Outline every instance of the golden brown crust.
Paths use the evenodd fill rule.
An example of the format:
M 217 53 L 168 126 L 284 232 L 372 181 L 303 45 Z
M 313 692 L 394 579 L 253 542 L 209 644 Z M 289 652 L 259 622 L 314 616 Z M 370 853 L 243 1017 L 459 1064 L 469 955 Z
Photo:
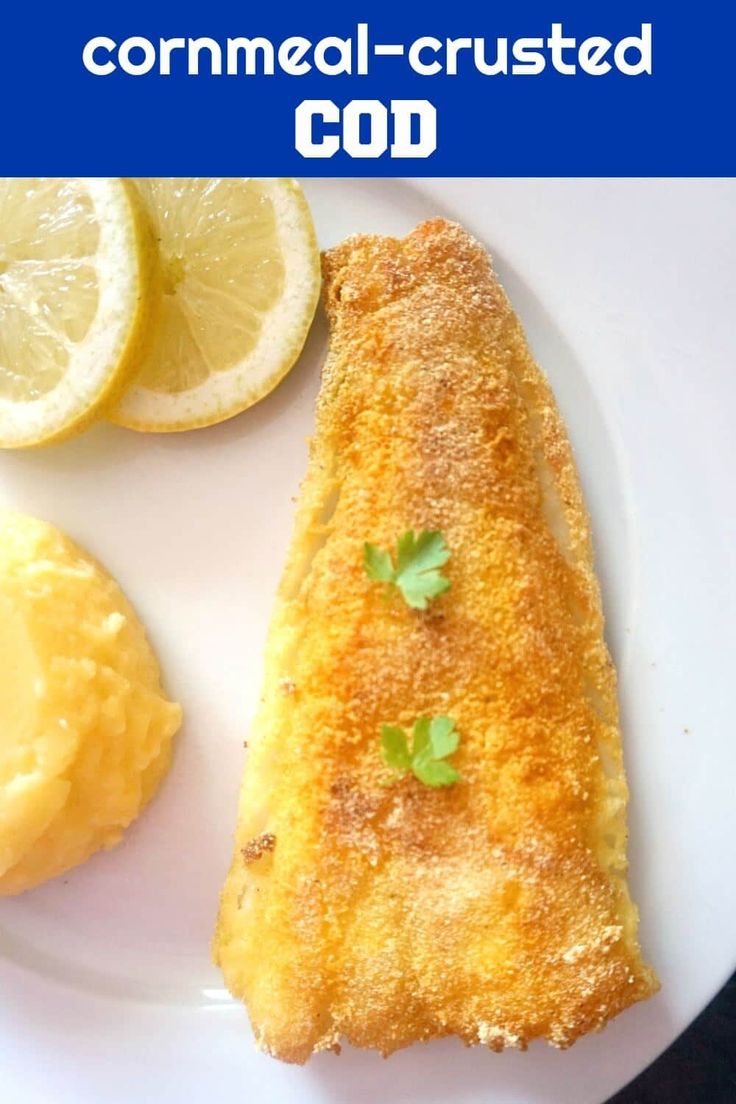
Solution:
M 657 988 L 653 972 L 642 963 L 636 937 L 637 916 L 625 886 L 625 784 L 619 735 L 614 671 L 606 649 L 588 522 L 566 433 L 548 384 L 529 354 L 522 330 L 482 248 L 458 226 L 436 218 L 401 240 L 365 236 L 348 240 L 325 256 L 325 299 L 332 330 L 309 466 L 269 640 L 264 701 L 250 744 L 233 864 L 223 894 L 214 950 L 232 992 L 246 1001 L 259 1046 L 282 1059 L 299 1062 L 342 1039 L 387 1053 L 415 1041 L 456 1033 L 468 1044 L 523 1047 L 538 1035 L 563 1048 Z M 440 528 L 453 553 L 446 569 L 452 587 L 423 614 L 385 596 L 361 569 L 363 541 L 390 547 L 407 528 Z M 455 762 L 463 780 L 447 789 L 430 789 L 412 778 L 385 788 L 378 736 L 381 722 L 410 725 L 418 715 L 451 714 L 462 736 Z M 240 850 L 267 831 L 277 838 L 276 847 L 246 865 Z

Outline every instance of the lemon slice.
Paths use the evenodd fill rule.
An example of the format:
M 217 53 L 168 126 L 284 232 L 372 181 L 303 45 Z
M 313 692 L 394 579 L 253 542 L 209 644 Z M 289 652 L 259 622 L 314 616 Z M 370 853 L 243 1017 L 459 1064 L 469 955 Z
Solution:
M 319 255 L 311 215 L 299 185 L 288 179 L 260 180 L 249 178 L 199 178 L 191 179 L 139 179 L 135 182 L 159 244 L 163 295 L 157 324 L 139 376 L 111 416 L 116 423 L 142 431 L 180 431 L 221 422 L 251 406 L 274 388 L 294 364 L 305 342 L 318 300 L 320 281 Z
M 144 221 L 136 214 L 137 198 L 132 186 L 118 179 L 14 179 L 0 179 L 0 447 L 21 447 L 50 443 L 85 427 L 107 403 L 116 403 L 134 365 L 140 360 L 140 346 L 145 332 L 152 246 L 145 241 Z

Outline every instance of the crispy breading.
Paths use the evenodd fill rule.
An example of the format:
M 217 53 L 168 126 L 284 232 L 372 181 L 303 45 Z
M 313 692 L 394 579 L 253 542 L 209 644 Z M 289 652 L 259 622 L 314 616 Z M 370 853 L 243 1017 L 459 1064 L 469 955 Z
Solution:
M 455 1033 L 467 1044 L 523 1048 L 537 1036 L 563 1048 L 658 988 L 637 944 L 637 914 L 626 887 L 626 799 L 614 671 L 606 646 L 588 521 L 567 436 L 548 384 L 529 353 L 524 334 L 482 247 L 457 225 L 435 218 L 401 240 L 369 236 L 350 238 L 324 258 L 325 298 L 332 329 L 309 465 L 268 644 L 263 704 L 249 743 L 233 863 L 222 897 L 214 952 L 232 992 L 246 1002 L 259 1047 L 294 1063 L 346 1041 L 387 1053 L 413 1042 Z M 453 553 L 445 569 L 452 588 L 419 613 L 368 579 L 361 564 L 364 540 L 389 548 L 408 529 L 440 529 Z M 382 722 L 410 726 L 416 717 L 443 714 L 453 717 L 462 739 L 453 760 L 463 779 L 447 789 L 429 789 L 412 776 L 386 787 L 378 734 Z M 274 843 L 250 863 L 243 859 L 268 832 Z

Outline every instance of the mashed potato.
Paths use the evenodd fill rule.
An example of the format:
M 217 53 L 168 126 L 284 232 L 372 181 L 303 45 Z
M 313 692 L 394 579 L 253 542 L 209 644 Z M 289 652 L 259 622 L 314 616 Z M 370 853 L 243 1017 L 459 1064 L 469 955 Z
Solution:
M 139 619 L 116 583 L 100 566 L 51 525 L 10 511 L 0 511 L 0 895 L 17 894 L 86 860 L 96 849 L 113 847 L 155 791 L 170 763 L 172 738 L 181 723 L 181 707 L 168 701 L 162 691 L 158 664 Z

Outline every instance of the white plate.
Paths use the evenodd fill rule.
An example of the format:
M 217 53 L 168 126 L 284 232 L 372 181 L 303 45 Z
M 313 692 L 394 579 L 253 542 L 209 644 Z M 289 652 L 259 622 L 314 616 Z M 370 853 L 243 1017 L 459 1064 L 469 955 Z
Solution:
M 323 247 L 354 231 L 402 232 L 437 211 L 460 218 L 488 244 L 542 364 L 551 378 L 573 439 L 594 522 L 610 639 L 620 674 L 628 769 L 631 785 L 631 879 L 641 908 L 643 946 L 664 982 L 661 994 L 563 1054 L 537 1044 L 526 1054 L 465 1051 L 452 1039 L 382 1058 L 357 1052 L 320 1056 L 301 1070 L 256 1054 L 244 1010 L 229 1000 L 207 955 L 219 888 L 226 869 L 247 725 L 259 692 L 261 651 L 304 462 L 326 332 L 319 319 L 301 363 L 275 395 L 225 426 L 178 437 L 143 437 L 107 426 L 49 452 L 0 455 L 0 501 L 54 521 L 97 555 L 118 578 L 141 612 L 161 655 L 171 692 L 184 702 L 187 719 L 171 775 L 158 799 L 119 849 L 30 894 L 0 902 L 0 1099 L 25 1104 L 198 1104 L 205 1099 L 224 1104 L 354 1104 L 376 1100 L 426 1104 L 598 1104 L 634 1075 L 683 1029 L 736 965 L 736 889 L 732 864 L 736 822 L 736 745 L 730 701 L 736 638 L 734 351 L 736 184 L 716 181 L 486 181 L 409 185 L 386 181 L 312 181 L 306 185 Z

